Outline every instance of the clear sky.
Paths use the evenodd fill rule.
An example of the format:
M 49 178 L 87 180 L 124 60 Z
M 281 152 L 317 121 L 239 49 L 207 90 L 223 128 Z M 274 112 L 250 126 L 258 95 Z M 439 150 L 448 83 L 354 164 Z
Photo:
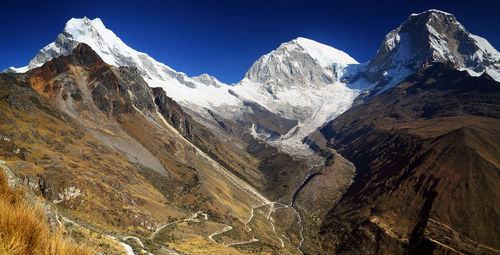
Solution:
M 500 49 L 500 0 L 436 1 L 421 0 L 417 1 L 359 1 L 355 0 L 333 1 L 254 0 L 250 1 L 237 0 L 227 1 L 154 1 L 150 0 L 136 1 L 93 1 L 34 1 L 2 1 L 0 8 L 1 35 L 0 40 L 0 71 L 10 66 L 20 67 L 26 65 L 42 47 L 54 41 L 69 18 L 86 16 L 90 18 L 100 17 L 105 25 L 132 48 L 144 52 L 175 69 L 191 76 L 208 73 L 227 83 L 238 82 L 256 59 L 277 47 L 282 43 L 300 36 L 312 39 L 344 51 L 360 62 L 368 61 L 375 53 L 385 35 L 405 21 L 410 14 L 433 8 L 453 13 L 469 32 L 486 38 L 495 48 Z

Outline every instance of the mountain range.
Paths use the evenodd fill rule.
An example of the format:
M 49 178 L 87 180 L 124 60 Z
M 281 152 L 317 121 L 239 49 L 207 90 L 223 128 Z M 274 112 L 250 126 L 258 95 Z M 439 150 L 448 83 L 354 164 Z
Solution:
M 186 108 L 199 114 L 205 122 L 213 119 L 208 111 L 215 113 L 221 117 L 242 123 L 258 138 L 271 141 L 276 146 L 291 153 L 308 150 L 301 145 L 301 140 L 320 126 L 348 109 L 360 93 L 379 91 L 393 86 L 414 72 L 424 63 L 441 62 L 451 62 L 459 69 L 466 70 L 472 75 L 477 76 L 485 72 L 498 81 L 500 77 L 500 54 L 483 38 L 470 34 L 451 14 L 436 10 L 430 10 L 424 13 L 412 14 L 405 23 L 387 35 L 373 58 L 366 63 L 360 64 L 346 53 L 336 49 L 305 38 L 298 38 L 282 44 L 275 50 L 261 57 L 254 63 L 241 81 L 232 85 L 225 84 L 206 74 L 196 77 L 190 77 L 158 62 L 146 54 L 134 50 L 121 41 L 111 30 L 107 29 L 99 18 L 92 20 L 87 18 L 70 20 L 55 42 L 44 47 L 25 68 L 11 68 L 5 71 L 26 71 L 39 66 L 52 58 L 68 54 L 81 42 L 85 43 L 95 50 L 107 64 L 118 66 L 134 66 L 151 87 L 161 87 L 168 91 L 168 95 Z M 262 123 L 254 113 L 256 107 L 261 111 L 279 115 L 278 125 Z
M 129 47 L 97 18 L 70 19 L 54 42 L 41 49 L 26 67 L 5 69 L 0 76 L 1 131 L 0 136 L 2 169 L 15 173 L 18 182 L 30 187 L 28 193 L 45 201 L 52 221 L 64 225 L 68 234 L 77 240 L 98 247 L 100 253 L 113 254 L 123 249 L 132 254 L 242 254 L 497 254 L 500 250 L 499 212 L 500 175 L 500 53 L 483 38 L 470 33 L 450 14 L 436 9 L 421 13 L 411 14 L 403 24 L 386 35 L 374 57 L 365 63 L 360 63 L 341 50 L 301 37 L 285 43 L 257 60 L 237 84 L 226 84 L 207 74 L 191 77 Z

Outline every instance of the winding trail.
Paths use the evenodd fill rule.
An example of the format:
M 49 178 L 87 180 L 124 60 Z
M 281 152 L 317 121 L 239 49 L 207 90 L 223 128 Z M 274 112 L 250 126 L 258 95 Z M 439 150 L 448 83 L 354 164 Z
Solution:
M 144 245 L 140 239 L 134 236 L 126 236 L 128 237 L 124 237 L 123 240 L 125 240 L 125 241 L 129 239 L 132 239 L 139 243 L 139 244 L 143 249 L 144 247 Z
M 127 255 L 135 255 L 135 254 L 131 246 L 125 243 L 121 242 L 119 242 L 124 248 L 126 252 Z
M 214 236 L 224 233 L 233 229 L 233 227 L 231 226 L 226 226 L 221 230 L 216 231 L 207 237 L 213 242 L 217 243 L 218 242 L 214 240 L 213 237 Z
M 124 248 L 127 255 L 135 255 L 135 254 L 131 246 L 121 241 L 121 240 L 114 236 L 109 235 L 105 235 L 109 238 L 118 242 Z M 69 223 L 81 228 L 87 229 L 79 224 L 61 215 L 57 215 L 56 218 L 59 225 L 62 225 L 62 222 L 67 223 Z M 129 236 L 122 239 L 125 241 L 130 238 L 135 240 L 139 243 L 141 247 L 144 248 L 144 246 L 142 242 L 139 238 L 133 236 Z M 142 249 L 143 253 L 150 254 L 152 254 L 151 253 L 143 249 Z
M 247 225 L 250 223 L 254 216 L 255 208 L 260 208 L 258 207 L 252 207 L 251 210 L 251 215 L 247 221 L 245 223 L 245 227 L 248 233 L 249 232 L 253 230 Z
M 136 241 L 136 243 L 137 241 L 140 247 L 141 245 L 141 252 L 145 254 L 152 255 L 154 255 L 148 251 L 144 249 L 144 245 L 140 239 L 134 236 L 126 236 L 128 237 L 124 237 L 123 240 L 126 241 L 129 239 L 132 239 Z
M 181 222 L 186 222 L 195 220 L 198 216 L 199 214 L 203 215 L 205 220 L 208 220 L 208 216 L 206 213 L 200 212 L 196 212 L 191 215 L 191 217 L 186 218 L 182 219 L 172 222 L 166 224 L 162 224 L 157 227 L 155 231 L 156 232 L 153 232 L 149 238 L 149 239 L 153 239 L 159 231 L 170 225 L 175 224 Z
M 114 240 L 118 241 L 121 246 L 125 249 L 127 255 L 135 255 L 135 254 L 131 246 L 125 243 L 120 241 L 117 237 L 109 235 L 105 235 L 109 238 L 113 240 Z
M 303 234 L 304 228 L 301 215 L 294 206 L 295 199 L 299 193 L 306 184 L 310 180 L 313 169 L 319 165 L 312 159 L 312 165 L 307 176 L 295 191 L 292 196 L 291 203 L 280 208 L 275 208 L 275 204 L 284 204 L 277 202 L 270 201 L 259 192 L 252 186 L 239 178 L 228 170 L 226 169 L 179 133 L 178 130 L 171 126 L 157 110 L 157 114 L 167 128 L 178 136 L 182 140 L 194 148 L 198 154 L 207 160 L 212 165 L 213 169 L 235 186 L 239 188 L 256 201 L 260 202 L 261 204 L 257 206 L 251 206 L 251 214 L 245 225 L 248 231 L 252 231 L 252 229 L 248 227 L 248 223 L 254 218 L 254 209 L 260 207 L 268 205 L 272 207 L 266 219 L 270 219 L 271 214 L 276 210 L 289 207 L 294 210 L 298 218 L 298 223 L 300 227 L 300 231 L 299 235 L 301 239 L 297 248 L 302 255 L 304 253 L 301 249 L 304 238 Z M 209 236 L 209 239 L 213 241 L 213 236 L 229 231 L 228 227 L 232 226 L 228 226 L 223 229 L 215 232 Z M 160 226 L 151 236 L 152 239 L 158 231 L 169 225 L 176 223 L 181 221 L 178 221 Z M 254 237 L 253 239 L 244 243 L 259 241 Z M 275 235 L 276 233 L 274 223 L 271 221 Z M 278 237 L 282 243 L 282 247 L 284 247 L 284 242 Z M 144 115 L 139 109 L 138 111 Z M 156 122 L 153 119 L 152 122 Z M 232 245 L 237 245 L 233 243 Z
M 279 209 L 284 209 L 289 207 L 288 205 L 278 202 L 270 202 L 270 203 L 262 205 L 255 207 L 251 207 L 251 215 L 245 223 L 245 228 L 247 232 L 254 231 L 248 225 L 254 217 L 255 213 L 255 209 L 257 209 L 266 206 L 270 206 L 269 212 L 266 216 L 266 219 L 270 221 L 273 231 L 280 242 L 283 249 L 285 247 L 284 242 L 279 236 L 276 231 L 274 223 L 274 219 L 272 219 L 271 214 L 275 211 Z M 218 243 L 212 238 L 215 236 L 226 232 L 234 228 L 231 226 L 227 226 L 220 230 L 216 231 L 207 237 L 212 241 Z M 228 247 L 231 246 L 252 243 L 260 240 L 254 237 L 251 240 L 247 241 L 234 242 L 229 244 L 223 244 Z M 276 205 L 281 205 L 281 207 L 276 207 Z
M 251 240 L 247 241 L 236 242 L 225 245 L 227 247 L 233 246 L 236 245 L 241 245 L 255 242 L 260 241 L 256 238 L 254 236 Z
M 272 217 L 268 218 L 270 219 L 273 231 L 278 239 L 279 239 L 281 243 L 281 247 L 283 248 L 285 247 L 284 242 L 279 236 L 276 231 L 273 218 Z
M 182 220 L 178 220 L 170 223 L 164 224 L 159 225 L 155 231 L 156 232 L 153 232 L 149 238 L 150 239 L 154 239 L 154 238 L 158 232 L 165 228 L 166 227 L 170 225 L 178 223 L 184 221 Z

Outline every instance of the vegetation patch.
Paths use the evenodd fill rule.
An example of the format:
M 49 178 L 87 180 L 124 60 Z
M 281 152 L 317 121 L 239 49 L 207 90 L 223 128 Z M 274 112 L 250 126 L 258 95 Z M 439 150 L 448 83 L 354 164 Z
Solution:
M 4 172 L 0 170 L 0 254 L 19 255 L 24 254 L 63 255 L 67 254 L 84 255 L 95 254 L 90 248 L 75 244 L 70 238 L 63 235 L 62 228 L 56 231 L 51 231 L 46 221 L 46 218 L 41 209 L 35 209 L 30 207 L 23 203 L 23 195 L 21 191 L 13 190 L 8 184 Z

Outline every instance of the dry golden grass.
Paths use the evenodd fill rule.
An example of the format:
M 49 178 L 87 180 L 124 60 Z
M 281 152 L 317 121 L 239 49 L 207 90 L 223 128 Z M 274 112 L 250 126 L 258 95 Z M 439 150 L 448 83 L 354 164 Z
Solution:
M 0 170 L 0 254 L 19 255 L 25 255 L 29 254 L 38 255 L 56 255 L 71 254 L 80 255 L 95 254 L 89 248 L 80 246 L 63 236 L 62 230 L 51 232 L 46 222 L 45 216 L 41 210 L 31 208 L 25 205 L 22 200 L 22 192 L 14 190 L 8 186 L 4 172 Z

